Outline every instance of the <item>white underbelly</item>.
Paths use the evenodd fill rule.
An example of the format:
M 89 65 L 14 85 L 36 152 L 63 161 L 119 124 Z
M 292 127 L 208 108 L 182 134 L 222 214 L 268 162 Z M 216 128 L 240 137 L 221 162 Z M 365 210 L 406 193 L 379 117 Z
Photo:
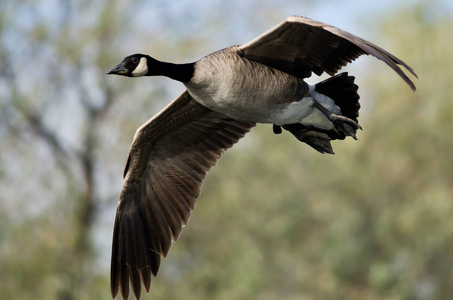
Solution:
M 313 87 L 310 87 L 311 95 L 296 101 L 278 104 L 278 99 L 266 98 L 262 95 L 252 97 L 250 94 L 243 94 L 239 91 L 226 90 L 218 89 L 214 91 L 199 89 L 191 90 L 188 85 L 188 90 L 191 95 L 196 101 L 213 110 L 226 115 L 234 119 L 259 123 L 266 123 L 280 125 L 299 123 L 308 126 L 312 126 L 327 130 L 333 129 L 333 125 L 324 114 L 313 106 L 314 101 L 313 96 L 322 105 L 329 110 L 341 114 L 339 107 L 335 105 L 334 101 L 328 97 L 313 91 Z M 276 103 L 271 106 L 270 103 Z
M 314 86 L 309 86 L 309 95 L 298 102 L 289 104 L 280 114 L 280 118 L 273 124 L 280 125 L 298 123 L 308 126 L 312 126 L 327 130 L 333 129 L 334 127 L 333 123 L 319 110 L 313 106 L 315 100 L 331 112 L 341 115 L 341 109 L 335 104 L 334 100 L 327 96 L 314 91 Z

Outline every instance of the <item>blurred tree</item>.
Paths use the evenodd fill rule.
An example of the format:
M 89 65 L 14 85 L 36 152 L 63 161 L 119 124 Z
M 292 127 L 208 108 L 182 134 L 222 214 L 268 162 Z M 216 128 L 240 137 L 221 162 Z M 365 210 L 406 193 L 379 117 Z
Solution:
M 361 86 L 364 106 L 361 121 L 365 130 L 359 134 L 360 141 L 342 141 L 335 144 L 336 156 L 319 155 L 290 136 L 273 136 L 269 126 L 260 126 L 235 148 L 228 152 L 209 176 L 190 224 L 163 264 L 160 277 L 156 279 L 152 292 L 155 298 L 186 299 L 449 299 L 453 294 L 452 256 L 453 250 L 453 189 L 452 124 L 453 114 L 452 87 L 449 83 L 453 59 L 445 54 L 453 52 L 451 16 L 437 6 L 419 5 L 394 13 L 381 29 L 382 37 L 373 40 L 387 40 L 385 46 L 415 68 L 421 79 L 416 82 L 419 91 L 413 93 L 380 62 L 369 62 L 369 82 Z
M 108 281 L 104 274 L 97 274 L 93 262 L 95 252 L 90 236 L 95 219 L 96 207 L 101 204 L 96 175 L 105 177 L 105 170 L 97 171 L 102 160 L 99 143 L 105 140 L 100 138 L 100 122 L 104 124 L 112 104 L 112 89 L 107 86 L 104 78 L 96 66 L 110 61 L 108 51 L 117 28 L 115 6 L 106 6 L 102 9 L 98 9 L 99 17 L 94 19 L 93 30 L 76 20 L 77 13 L 94 5 L 89 3 L 64 1 L 42 5 L 34 2 L 24 1 L 4 4 L 0 15 L 2 40 L 1 121 L 2 154 L 1 159 L 1 209 L 7 219 L 3 221 L 0 252 L 0 298 L 29 299 L 75 299 L 96 297 L 106 293 L 98 283 Z
M 93 245 L 96 224 L 102 210 L 112 206 L 109 227 L 112 227 L 113 208 L 122 182 L 120 170 L 134 131 L 142 121 L 125 122 L 129 111 L 127 106 L 114 104 L 112 94 L 117 93 L 120 99 L 125 99 L 125 95 L 117 92 L 131 85 L 119 81 L 109 87 L 104 72 L 106 66 L 115 64 L 118 57 L 110 58 L 116 39 L 127 33 L 123 11 L 128 3 L 77 1 L 38 2 L 34 1 L 3 3 L 0 17 L 2 46 L 0 55 L 2 59 L 0 90 L 0 110 L 2 149 L 0 159 L 2 228 L 0 239 L 0 298 L 29 299 L 86 299 L 108 297 L 108 272 L 105 267 L 100 270 L 95 259 L 99 250 Z M 110 237 L 105 237 L 103 244 L 108 247 Z M 130 136 L 122 135 L 122 124 Z M 131 91 L 127 97 L 134 97 L 135 93 Z
M 361 85 L 363 116 L 360 120 L 365 130 L 359 134 L 360 141 L 335 142 L 336 156 L 321 155 L 288 135 L 274 136 L 270 126 L 260 126 L 226 154 L 209 175 L 189 225 L 162 265 L 159 277 L 153 280 L 151 299 L 448 299 L 453 293 L 452 252 L 453 214 L 452 101 L 449 80 L 452 67 L 451 18 L 430 5 L 420 5 L 389 15 L 380 37 L 372 41 L 388 40 L 384 46 L 413 66 L 422 79 L 417 82 L 418 91 L 414 94 L 381 63 L 373 64 L 368 85 Z M 0 161 L 0 299 L 108 299 L 108 257 L 96 244 L 109 248 L 115 203 L 122 183 L 121 170 L 134 130 L 183 89 L 167 80 L 154 79 L 155 84 L 104 76 L 103 71 L 131 52 L 151 52 L 162 59 L 186 61 L 218 48 L 217 33 L 220 29 L 240 42 L 228 16 L 237 14 L 244 23 L 240 34 L 246 34 L 248 27 L 266 28 L 281 20 L 276 10 L 264 10 L 272 1 L 233 2 L 213 1 L 199 8 L 202 18 L 190 9 L 192 4 L 173 5 L 166 1 L 27 1 L 0 3 L 0 137 L 2 141 Z M 230 5 L 240 7 L 231 14 L 219 15 L 209 13 L 216 4 L 226 11 Z M 259 13 L 243 18 L 251 7 L 258 7 Z M 191 13 L 190 22 L 180 16 Z M 167 32 L 183 26 L 181 32 Z M 227 47 L 230 43 L 226 37 L 222 42 Z M 287 1 L 292 8 L 298 1 Z
M 115 206 L 122 182 L 121 170 L 134 132 L 140 125 L 168 102 L 168 93 L 175 95 L 181 91 L 181 87 L 175 92 L 169 92 L 176 84 L 163 81 L 153 86 L 114 78 L 107 79 L 104 73 L 106 68 L 118 63 L 122 56 L 138 50 L 148 52 L 146 48 L 152 48 L 156 56 L 178 58 L 204 46 L 209 40 L 188 35 L 186 30 L 201 31 L 211 35 L 230 21 L 224 16 L 211 15 L 203 11 L 223 1 L 212 2 L 199 9 L 204 18 L 193 16 L 188 24 L 180 25 L 191 3 L 177 4 L 162 1 L 136 1 L 35 1 L 0 2 L 0 60 L 0 136 L 2 140 L 2 150 L 0 154 L 0 186 L 1 190 L 0 213 L 2 230 L 0 236 L 0 298 L 27 299 L 31 298 L 60 299 L 108 298 L 108 257 L 104 254 L 109 247 Z M 164 33 L 178 27 L 184 28 L 178 32 Z M 234 28 L 226 28 L 226 32 L 232 32 Z M 178 37 L 186 32 L 184 40 Z M 101 231 L 95 225 L 104 225 Z M 125 104 L 133 99 L 134 105 Z M 150 102 L 150 98 L 163 100 Z M 165 45 L 165 51 L 157 45 Z M 143 36 L 152 37 L 143 41 Z M 251 7 L 241 6 L 246 10 Z

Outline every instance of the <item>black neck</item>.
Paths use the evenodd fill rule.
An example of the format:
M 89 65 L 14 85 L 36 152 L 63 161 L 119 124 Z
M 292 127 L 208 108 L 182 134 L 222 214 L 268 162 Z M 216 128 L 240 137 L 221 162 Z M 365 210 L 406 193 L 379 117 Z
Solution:
M 150 76 L 156 75 L 160 75 L 165 76 L 178 81 L 185 83 L 190 81 L 194 74 L 194 67 L 195 63 L 177 64 L 165 62 L 155 60 L 148 64 L 148 69 L 150 70 L 147 75 Z

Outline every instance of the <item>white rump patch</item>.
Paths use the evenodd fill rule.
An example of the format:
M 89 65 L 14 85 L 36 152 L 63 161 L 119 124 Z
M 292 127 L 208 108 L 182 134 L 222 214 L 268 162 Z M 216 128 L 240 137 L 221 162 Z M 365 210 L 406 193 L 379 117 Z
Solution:
M 148 69 L 147 60 L 145 57 L 142 57 L 137 67 L 132 71 L 132 75 L 135 77 L 138 77 L 146 75 L 148 73 Z
M 309 85 L 309 95 L 299 101 L 291 103 L 287 105 L 277 113 L 271 123 L 279 125 L 296 123 L 300 123 L 307 126 L 312 126 L 317 128 L 329 130 L 333 128 L 333 123 L 320 111 L 313 106 L 314 101 L 316 101 L 333 113 L 341 115 L 341 110 L 332 99 L 327 96 L 320 93 L 316 92 L 314 86 Z
M 302 119 L 300 123 L 309 126 L 313 126 L 322 129 L 328 130 L 333 129 L 333 124 L 322 112 L 317 109 L 313 109 L 310 114 L 306 117 Z M 332 112 L 336 114 L 341 115 L 341 109 L 335 104 L 334 100 L 327 96 L 323 94 L 316 92 L 314 86 L 309 85 L 309 96 L 319 103 L 327 109 Z

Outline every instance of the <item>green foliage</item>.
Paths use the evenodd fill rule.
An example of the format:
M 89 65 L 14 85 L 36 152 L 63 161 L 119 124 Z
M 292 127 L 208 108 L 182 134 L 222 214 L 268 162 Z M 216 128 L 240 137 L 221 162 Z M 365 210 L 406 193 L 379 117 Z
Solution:
M 363 108 L 360 120 L 364 130 L 358 134 L 359 141 L 349 140 L 334 142 L 335 156 L 321 155 L 287 133 L 275 136 L 270 125 L 259 126 L 223 157 L 209 175 L 188 226 L 162 263 L 159 276 L 153 280 L 150 299 L 449 299 L 453 293 L 453 155 L 453 100 L 453 88 L 449 81 L 453 65 L 452 20 L 431 6 L 419 5 L 387 16 L 381 37 L 372 41 L 387 40 L 386 48 L 413 66 L 420 78 L 416 83 L 418 90 L 414 93 L 382 63 L 373 63 L 369 68 L 376 70 L 360 88 Z M 95 241 L 97 225 L 104 226 L 103 234 L 110 237 L 114 214 L 105 207 L 114 207 L 121 183 L 121 167 L 134 131 L 169 98 L 165 89 L 156 91 L 164 80 L 152 85 L 139 81 L 103 77 L 103 70 L 112 66 L 131 49 L 131 43 L 141 44 L 135 25 L 129 19 L 143 3 L 98 5 L 80 0 L 71 6 L 73 13 L 62 17 L 60 27 L 39 18 L 32 18 L 35 26 L 29 27 L 19 16 L 14 24 L 10 14 L 0 14 L 0 32 L 5 41 L 15 31 L 23 45 L 18 51 L 23 55 L 19 62 L 9 46 L 1 49 L 0 55 L 11 68 L 3 68 L 0 105 L 2 148 L 0 156 L 1 199 L 0 208 L 0 299 L 109 299 L 107 250 L 110 240 Z M 179 48 L 155 30 L 147 29 L 155 34 L 147 46 L 164 56 L 167 49 L 176 49 L 174 55 L 206 53 L 207 44 L 185 39 Z M 54 136 L 36 130 L 33 114 L 43 115 L 47 125 L 53 125 Z M 86 24 L 77 22 L 75 17 L 91 13 L 98 15 Z M 13 73 L 31 61 L 36 63 L 29 74 Z M 215 17 L 209 16 L 201 24 L 217 24 Z M 111 212 L 106 223 L 102 221 L 103 210 Z M 118 100 L 99 112 L 108 99 Z M 76 136 L 65 137 L 64 125 Z M 70 101 L 75 93 L 79 107 Z M 29 15 L 43 13 L 36 7 Z M 144 100 L 131 105 L 132 98 Z M 21 17 L 20 4 L 14 11 Z M 17 84 L 13 76 L 23 76 Z
M 385 67 L 377 66 L 384 76 L 370 75 L 369 84 L 360 88 L 371 92 L 361 100 L 373 108 L 368 117 L 361 119 L 365 131 L 359 133 L 359 141 L 348 140 L 335 143 L 336 156 L 319 155 L 290 136 L 274 136 L 270 126 L 260 126 L 234 149 L 227 153 L 208 177 L 201 197 L 187 229 L 162 265 L 161 277 L 155 280 L 152 293 L 156 299 L 166 298 L 218 299 L 447 299 L 452 295 L 453 211 L 453 141 L 451 137 L 453 113 L 452 88 L 448 81 L 453 61 L 443 53 L 452 53 L 452 43 L 440 42 L 451 35 L 452 21 L 441 17 L 436 23 L 431 19 L 426 6 L 404 11 L 404 19 L 397 14 L 384 27 L 383 36 L 391 40 L 389 48 L 415 68 L 421 79 L 415 82 L 419 90 L 414 93 Z

